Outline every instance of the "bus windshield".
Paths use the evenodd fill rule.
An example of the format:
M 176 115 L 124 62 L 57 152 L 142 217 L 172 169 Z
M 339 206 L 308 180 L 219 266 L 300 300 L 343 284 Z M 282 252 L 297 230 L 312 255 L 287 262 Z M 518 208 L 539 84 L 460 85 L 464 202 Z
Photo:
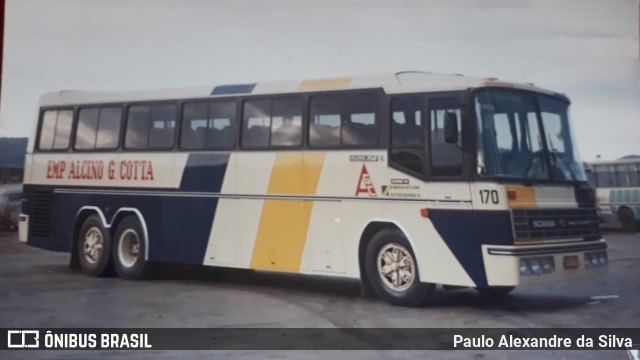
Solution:
M 522 91 L 492 89 L 478 92 L 475 97 L 475 103 L 478 125 L 478 173 L 485 177 L 531 180 L 579 181 L 587 181 L 573 140 L 568 118 L 568 103 L 558 98 Z

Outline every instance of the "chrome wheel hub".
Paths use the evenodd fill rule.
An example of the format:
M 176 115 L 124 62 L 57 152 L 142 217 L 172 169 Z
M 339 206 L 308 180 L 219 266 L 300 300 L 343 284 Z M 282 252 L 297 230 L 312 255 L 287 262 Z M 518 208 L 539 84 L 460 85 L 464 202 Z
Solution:
M 415 280 L 415 266 L 414 261 L 409 251 L 404 247 L 396 243 L 390 243 L 381 248 L 378 254 L 377 261 L 377 269 L 380 277 L 385 285 L 392 290 L 397 291 L 403 291 L 409 288 Z
M 97 263 L 100 259 L 102 255 L 103 251 L 104 240 L 102 236 L 102 232 L 96 227 L 92 227 L 86 232 L 83 245 L 83 252 L 85 260 L 89 263 L 93 264 Z

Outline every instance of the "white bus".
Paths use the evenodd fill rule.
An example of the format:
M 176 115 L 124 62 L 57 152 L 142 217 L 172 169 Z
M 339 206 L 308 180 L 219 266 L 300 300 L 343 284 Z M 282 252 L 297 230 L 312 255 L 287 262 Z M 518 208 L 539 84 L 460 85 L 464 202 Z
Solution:
M 403 72 L 369 76 L 232 85 L 179 90 L 128 92 L 63 91 L 45 94 L 41 99 L 38 121 L 27 150 L 21 238 L 32 246 L 71 253 L 71 265 L 92 276 L 103 276 L 114 270 L 123 279 L 141 279 L 148 275 L 155 261 L 333 276 L 361 279 L 364 292 L 373 292 L 393 305 L 416 306 L 429 298 L 437 284 L 477 288 L 488 293 L 505 293 L 519 285 L 588 277 L 607 272 L 606 242 L 600 236 L 593 198 L 569 128 L 569 100 L 563 95 L 529 85 L 453 75 Z
M 600 216 L 604 222 L 615 220 L 619 221 L 624 230 L 631 232 L 640 231 L 640 158 L 636 159 L 623 159 L 608 161 L 602 161 L 590 162 L 586 165 L 588 166 L 591 185 L 596 188 L 596 200 Z

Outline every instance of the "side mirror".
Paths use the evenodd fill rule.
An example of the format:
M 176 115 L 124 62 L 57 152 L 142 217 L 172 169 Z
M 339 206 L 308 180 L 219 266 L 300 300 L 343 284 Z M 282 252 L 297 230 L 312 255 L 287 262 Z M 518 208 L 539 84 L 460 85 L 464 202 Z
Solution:
M 456 113 L 452 112 L 446 112 L 444 120 L 444 134 L 446 143 L 458 143 L 458 131 L 459 133 L 457 117 Z

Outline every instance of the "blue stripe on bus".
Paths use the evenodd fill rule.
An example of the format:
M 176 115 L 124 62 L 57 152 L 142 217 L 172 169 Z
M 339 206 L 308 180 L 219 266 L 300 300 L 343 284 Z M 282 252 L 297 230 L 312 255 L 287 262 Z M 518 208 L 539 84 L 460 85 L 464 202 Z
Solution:
M 180 188 L 181 191 L 215 192 L 216 193 L 220 192 L 230 155 L 229 153 L 193 153 L 189 155 L 181 181 Z
M 511 232 L 510 216 L 508 211 L 477 211 L 443 210 L 429 209 L 429 216 L 435 228 L 464 269 L 478 287 L 487 287 L 488 284 L 482 254 L 481 244 L 503 245 L 513 245 L 513 236 Z
M 226 85 L 218 86 L 214 87 L 213 91 L 212 91 L 211 95 L 219 95 L 242 94 L 250 94 L 256 86 L 256 82 L 251 84 L 246 84 Z

